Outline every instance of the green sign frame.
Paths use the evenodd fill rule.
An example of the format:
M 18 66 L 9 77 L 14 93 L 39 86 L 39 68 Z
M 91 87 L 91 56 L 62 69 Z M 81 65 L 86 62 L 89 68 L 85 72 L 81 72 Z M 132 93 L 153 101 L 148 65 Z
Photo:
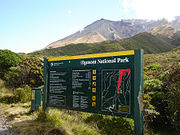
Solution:
M 144 63 L 144 50 L 131 50 L 129 51 L 113 52 L 109 53 L 89 54 L 85 55 L 62 57 L 44 59 L 44 79 L 43 104 L 43 108 L 45 111 L 49 107 L 54 107 L 67 109 L 88 112 L 108 115 L 128 117 L 134 119 L 135 133 L 137 135 L 143 135 L 143 94 L 144 92 L 143 87 L 144 75 L 143 71 Z

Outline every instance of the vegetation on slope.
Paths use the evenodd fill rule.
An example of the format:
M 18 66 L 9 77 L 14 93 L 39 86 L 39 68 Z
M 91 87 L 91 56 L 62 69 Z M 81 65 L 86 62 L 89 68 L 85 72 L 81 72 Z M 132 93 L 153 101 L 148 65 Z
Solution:
M 169 51 L 175 47 L 165 41 L 158 38 L 150 34 L 151 33 L 140 33 L 133 37 L 125 39 L 120 39 L 112 40 L 96 43 L 91 43 L 87 44 L 87 43 L 76 44 L 72 44 L 62 47 L 50 49 L 44 49 L 46 50 L 37 51 L 30 54 L 36 55 L 49 56 L 56 56 L 73 55 L 88 54 L 106 52 L 112 52 L 125 50 L 138 49 L 144 49 L 145 53 L 159 53 Z
M 40 86 L 42 82 L 40 84 L 37 80 L 37 84 L 32 81 L 25 79 L 23 83 L 19 83 L 18 85 L 11 84 L 10 88 L 6 87 L 8 83 L 8 79 L 5 78 L 5 74 L 11 74 L 16 73 L 16 71 L 12 72 L 10 67 L 20 67 L 20 69 L 24 69 L 24 65 L 28 71 L 20 75 L 22 76 L 17 76 L 17 80 L 25 74 L 32 78 L 43 75 L 38 73 L 42 70 L 42 64 L 37 64 L 42 61 L 37 57 L 21 54 L 22 55 L 17 54 L 24 63 L 21 61 L 15 62 L 17 63 L 11 65 L 4 74 L 0 83 L 1 92 L 0 95 L 0 102 L 7 103 L 9 104 L 1 104 L 2 112 L 10 121 L 20 134 L 26 135 L 33 134 L 39 134 L 39 135 L 48 133 L 61 132 L 65 134 L 83 135 L 86 134 L 92 135 L 93 134 L 109 134 L 107 135 L 115 134 L 119 135 L 120 133 L 124 134 L 125 133 L 132 134 L 133 128 L 132 120 L 124 118 L 118 118 L 110 116 L 98 115 L 91 114 L 73 111 L 61 110 L 50 108 L 50 112 L 44 115 L 44 112 L 40 111 L 32 114 L 29 114 L 30 105 L 27 101 L 30 100 L 26 97 L 30 97 L 29 92 L 30 87 L 29 86 L 33 87 Z M 162 134 L 170 134 L 178 135 L 180 127 L 180 99 L 179 101 L 180 95 L 180 69 L 180 48 L 178 47 L 169 52 L 158 54 L 145 54 L 145 65 L 144 70 L 145 76 L 144 87 L 145 119 L 145 134 L 149 135 L 156 133 L 160 135 L 159 131 L 164 130 Z M 11 100 L 15 95 L 17 101 Z M 32 75 L 28 73 L 33 69 Z M 19 103 L 16 102 L 26 102 L 25 104 Z M 37 72 L 39 75 L 35 76 Z M 124 126 L 124 128 L 118 128 Z M 37 62 L 32 62 L 37 60 Z M 115 133 L 112 131 L 116 131 Z M 25 100 L 18 100 L 23 99 Z

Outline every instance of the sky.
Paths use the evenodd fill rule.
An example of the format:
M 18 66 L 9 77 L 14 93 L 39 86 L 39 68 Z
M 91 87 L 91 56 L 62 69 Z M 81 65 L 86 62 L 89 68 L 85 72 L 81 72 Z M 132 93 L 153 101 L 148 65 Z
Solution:
M 115 21 L 119 21 L 122 19 L 153 19 L 155 20 L 165 18 L 169 20 L 173 20 L 175 16 L 180 16 L 180 0 L 0 0 L 0 49 L 8 49 L 14 52 L 22 52 L 27 53 L 41 49 L 53 42 L 63 38 L 69 35 L 74 33 L 97 20 L 99 20 L 102 18 Z

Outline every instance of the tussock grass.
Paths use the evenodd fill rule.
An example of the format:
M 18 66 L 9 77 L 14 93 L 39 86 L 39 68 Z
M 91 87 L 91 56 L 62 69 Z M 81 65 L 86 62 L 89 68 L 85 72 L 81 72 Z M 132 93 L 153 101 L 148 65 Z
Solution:
M 38 115 L 38 112 L 34 112 L 33 114 L 30 114 L 30 102 L 26 103 L 10 104 L 0 104 L 0 114 L 6 117 L 9 122 L 13 125 L 13 128 L 15 128 L 19 135 L 48 135 L 52 133 L 59 131 L 63 132 L 63 134 L 68 135 L 100 135 L 96 130 L 96 129 L 89 125 L 84 122 L 84 118 L 91 114 L 81 112 L 55 109 L 56 108 L 50 108 L 49 112 L 47 114 L 48 120 L 46 121 L 41 121 L 37 119 Z

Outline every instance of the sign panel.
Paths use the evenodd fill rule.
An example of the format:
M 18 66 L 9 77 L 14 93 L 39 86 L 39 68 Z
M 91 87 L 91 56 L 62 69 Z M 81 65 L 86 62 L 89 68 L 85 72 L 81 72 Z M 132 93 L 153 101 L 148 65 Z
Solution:
M 139 135 L 143 134 L 143 68 L 143 50 L 132 50 L 130 51 L 125 51 L 108 53 L 92 54 L 76 56 L 62 57 L 45 59 L 44 64 L 44 79 L 45 83 L 44 87 L 43 104 L 43 108 L 45 111 L 47 107 L 55 107 L 87 112 L 103 114 L 121 116 L 129 117 L 134 119 L 135 129 L 135 133 Z
M 77 56 L 64 57 L 54 58 L 47 59 L 47 106 L 54 107 L 63 108 L 82 111 L 96 113 L 125 116 L 128 117 L 133 117 L 133 111 L 134 80 L 134 75 L 135 51 L 134 50 L 130 51 L 126 51 L 109 53 L 93 54 Z

